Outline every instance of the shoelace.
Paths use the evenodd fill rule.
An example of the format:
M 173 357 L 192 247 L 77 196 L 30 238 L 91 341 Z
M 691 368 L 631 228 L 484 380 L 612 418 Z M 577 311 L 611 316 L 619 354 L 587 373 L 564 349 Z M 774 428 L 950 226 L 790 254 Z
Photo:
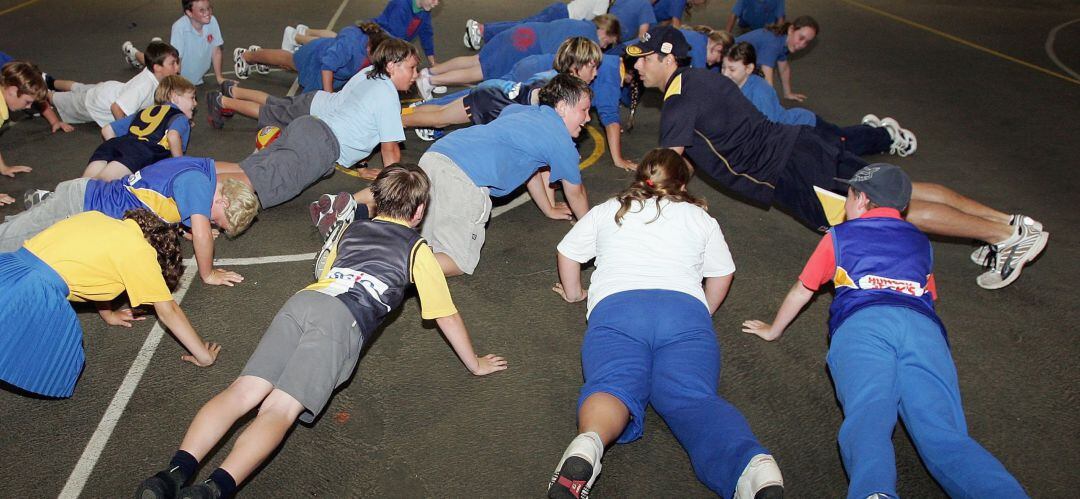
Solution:
M 984 260 L 983 264 L 982 264 L 984 268 L 989 270 L 996 269 L 998 256 L 998 249 L 996 245 L 988 245 L 989 249 Z

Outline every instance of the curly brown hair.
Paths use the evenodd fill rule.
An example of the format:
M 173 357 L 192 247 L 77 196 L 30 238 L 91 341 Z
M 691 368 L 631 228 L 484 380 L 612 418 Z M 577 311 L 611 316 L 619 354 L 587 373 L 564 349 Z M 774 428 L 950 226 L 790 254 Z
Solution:
M 685 189 L 693 174 L 693 170 L 689 163 L 679 154 L 669 148 L 657 148 L 647 153 L 639 164 L 633 183 L 616 197 L 620 204 L 620 208 L 615 216 L 615 223 L 621 226 L 622 218 L 635 204 L 639 205 L 639 211 L 646 200 L 655 198 L 659 201 L 665 199 L 675 202 L 687 202 L 708 209 L 705 201 L 692 195 Z M 660 218 L 660 208 L 658 204 L 656 216 L 650 222 Z
M 180 235 L 177 225 L 166 223 L 150 211 L 146 209 L 127 210 L 123 218 L 135 221 L 139 226 L 146 240 L 156 251 L 158 263 L 162 271 L 162 276 L 170 290 L 175 289 L 184 271 L 182 260 Z

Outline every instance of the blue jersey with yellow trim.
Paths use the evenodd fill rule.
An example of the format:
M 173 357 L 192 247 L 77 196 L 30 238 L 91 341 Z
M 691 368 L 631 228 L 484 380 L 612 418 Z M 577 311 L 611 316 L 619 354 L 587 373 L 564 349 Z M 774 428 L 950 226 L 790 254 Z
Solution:
M 166 136 L 170 122 L 178 115 L 186 118 L 178 108 L 170 104 L 162 104 L 145 108 L 137 113 L 127 129 L 128 133 L 139 140 L 159 145 L 168 151 L 169 145 Z
M 135 173 L 113 181 L 89 180 L 84 200 L 84 211 L 96 210 L 114 218 L 121 219 L 126 211 L 141 208 L 149 209 L 167 223 L 180 223 L 190 226 L 191 215 L 201 215 L 209 217 L 216 187 L 216 173 L 213 159 L 189 157 L 166 158 Z

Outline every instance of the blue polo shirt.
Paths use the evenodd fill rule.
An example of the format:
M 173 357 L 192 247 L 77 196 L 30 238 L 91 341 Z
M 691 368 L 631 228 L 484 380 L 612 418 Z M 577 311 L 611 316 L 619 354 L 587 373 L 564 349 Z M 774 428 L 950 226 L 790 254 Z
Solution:
M 733 14 L 738 17 L 738 25 L 749 30 L 755 30 L 763 27 L 768 24 L 775 23 L 781 18 L 785 16 L 785 4 L 784 0 L 737 0 L 732 10 Z
M 181 75 L 196 85 L 201 85 L 204 76 L 211 67 L 212 63 L 211 55 L 214 48 L 222 45 L 223 41 L 218 22 L 216 17 L 212 16 L 209 24 L 203 26 L 201 33 L 195 30 L 186 14 L 173 23 L 171 30 L 170 44 L 177 49 L 181 60 Z
M 138 172 L 113 181 L 89 180 L 84 198 L 84 211 L 99 211 L 113 218 L 122 219 L 127 210 L 147 208 L 167 223 L 179 223 L 190 226 L 191 215 L 202 215 L 209 218 L 216 188 L 216 173 L 213 159 L 184 156 L 166 159 L 148 166 Z
M 434 56 L 435 52 L 433 40 L 433 29 L 430 12 L 415 7 L 414 0 L 390 0 L 380 15 L 373 20 L 391 35 L 410 42 L 419 36 L 422 48 L 428 56 Z
M 319 38 L 301 47 L 294 55 L 294 61 L 298 74 L 298 82 L 305 93 L 322 89 L 322 71 L 331 71 L 333 75 L 333 90 L 339 90 L 361 69 L 369 65 L 367 54 L 368 37 L 361 29 L 353 24 L 342 29 L 335 38 Z
M 652 6 L 657 22 L 663 22 L 674 18 L 681 20 L 688 0 L 657 0 Z
M 787 40 L 787 35 L 778 35 L 769 30 L 761 28 L 742 35 L 736 38 L 736 42 L 747 42 L 754 46 L 756 54 L 757 62 L 758 67 L 766 67 L 775 68 L 778 61 L 787 61 L 788 51 L 786 44 Z
M 690 46 L 691 67 L 696 68 L 707 68 L 708 37 L 704 34 L 691 29 L 681 28 L 680 30 Z
M 815 126 L 817 122 L 817 116 L 811 111 L 801 108 L 784 109 L 781 104 L 774 88 L 767 83 L 762 77 L 752 74 L 740 89 L 750 102 L 772 122 L 790 125 L 802 125 Z
M 619 122 L 619 101 L 621 93 L 622 75 L 620 68 L 622 58 L 612 55 L 604 55 L 598 68 L 596 78 L 590 83 L 590 87 L 593 91 L 592 106 L 598 113 L 603 126 Z M 555 76 L 553 68 L 554 54 L 538 54 L 519 61 L 510 72 L 500 79 L 519 82 L 528 82 L 538 78 L 549 80 Z
M 537 170 L 545 166 L 550 166 L 550 179 L 552 183 L 563 180 L 575 184 L 581 183 L 577 149 L 561 117 L 549 106 L 529 106 L 514 104 L 505 108 L 498 118 L 490 123 L 456 130 L 436 142 L 429 150 L 446 156 L 455 162 L 478 187 L 489 187 L 492 196 L 505 196 L 524 184 Z
M 399 142 L 405 140 L 398 92 L 390 78 L 380 77 L 371 79 L 368 72 L 362 72 L 354 76 L 342 90 L 332 95 L 329 105 L 325 106 L 325 115 L 315 115 L 325 122 L 334 134 L 340 144 L 340 152 L 337 163 L 343 166 L 350 166 L 370 155 L 375 148 L 384 142 Z
M 614 4 L 609 8 L 609 13 L 615 16 L 620 22 L 621 33 L 620 42 L 625 43 L 634 40 L 638 38 L 639 29 L 642 24 L 652 25 L 658 22 L 649 0 L 616 0 Z

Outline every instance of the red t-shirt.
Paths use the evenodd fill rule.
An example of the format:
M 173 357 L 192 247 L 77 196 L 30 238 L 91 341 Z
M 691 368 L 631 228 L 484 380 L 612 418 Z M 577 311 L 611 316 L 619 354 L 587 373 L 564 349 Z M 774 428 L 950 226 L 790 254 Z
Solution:
M 832 281 L 836 272 L 836 265 L 834 249 L 831 233 L 827 233 L 819 243 L 807 262 L 798 280 L 807 288 L 813 291 L 818 291 L 822 285 Z M 875 208 L 864 213 L 860 218 L 902 218 L 898 210 L 891 208 Z M 926 287 L 935 301 L 937 300 L 937 293 L 934 275 L 931 273 L 928 279 Z

